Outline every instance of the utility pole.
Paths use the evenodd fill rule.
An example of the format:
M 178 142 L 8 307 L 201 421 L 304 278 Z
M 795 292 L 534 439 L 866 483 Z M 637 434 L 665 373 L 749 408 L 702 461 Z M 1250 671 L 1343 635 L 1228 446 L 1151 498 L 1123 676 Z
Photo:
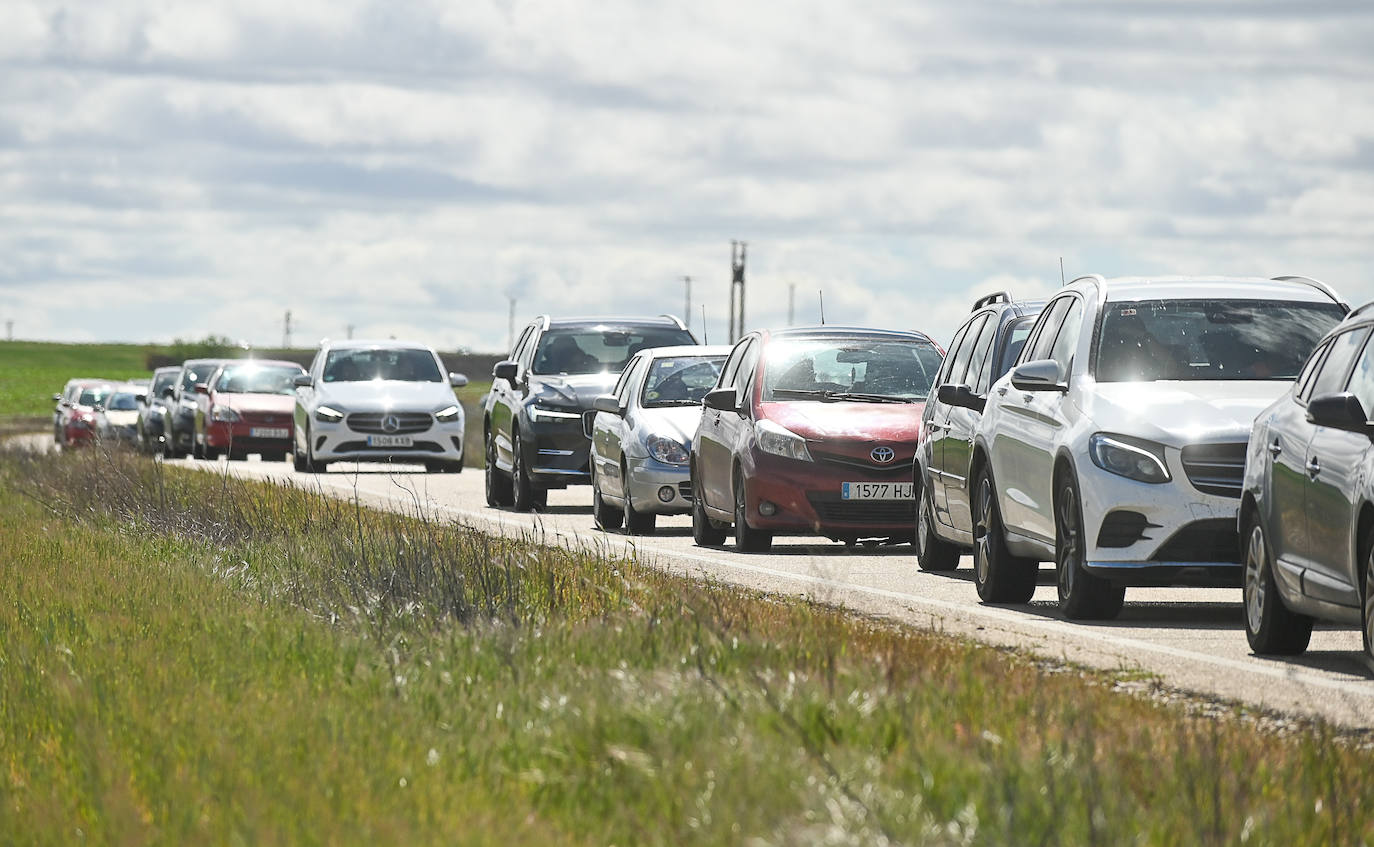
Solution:
M 289 349 L 291 346 L 291 334 L 292 330 L 291 325 L 292 316 L 290 310 L 286 310 L 284 317 L 283 326 L 282 349 Z
M 6 340 L 11 342 L 14 340 L 13 333 L 14 320 L 6 320 Z
M 792 326 L 794 323 L 794 311 L 795 289 L 795 283 L 790 283 L 789 286 L 787 321 L 788 326 Z
M 509 304 L 508 327 L 508 344 L 507 349 L 513 350 L 514 342 L 515 313 L 516 311 L 516 298 L 512 295 L 508 295 Z
M 691 322 L 691 285 L 692 279 L 690 275 L 684 275 L 682 278 L 685 284 L 685 292 L 684 319 L 687 326 L 690 330 Z
M 352 340 L 354 332 L 355 326 L 354 324 L 348 324 L 346 328 L 346 336 L 348 340 Z
M 730 300 L 730 322 L 728 332 L 728 341 L 732 344 L 744 335 L 745 285 L 745 269 L 747 253 L 747 242 L 731 240 L 731 264 L 732 270 Z

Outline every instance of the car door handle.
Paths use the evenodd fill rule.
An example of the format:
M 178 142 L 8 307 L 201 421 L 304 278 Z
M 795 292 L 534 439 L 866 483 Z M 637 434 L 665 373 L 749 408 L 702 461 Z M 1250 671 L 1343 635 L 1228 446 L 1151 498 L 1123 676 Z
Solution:
M 927 425 L 927 429 L 931 432 L 936 432 L 941 431 L 945 429 L 944 425 L 936 423 L 931 423 Z
M 1268 450 L 1273 458 L 1278 458 L 1282 451 L 1282 447 L 1279 439 L 1275 438 L 1273 442 L 1268 446 Z
M 1317 457 L 1313 456 L 1306 465 L 1306 469 L 1309 475 L 1315 478 L 1320 472 L 1320 464 Z

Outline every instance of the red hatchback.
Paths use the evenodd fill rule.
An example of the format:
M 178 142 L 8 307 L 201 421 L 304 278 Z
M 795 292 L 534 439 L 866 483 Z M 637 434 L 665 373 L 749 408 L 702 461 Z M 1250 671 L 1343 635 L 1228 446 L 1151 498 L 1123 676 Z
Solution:
M 924 402 L 942 362 L 942 351 L 922 333 L 826 326 L 751 333 L 736 343 L 713 390 L 707 394 L 690 456 L 693 497 L 693 534 L 698 545 L 720 545 L 732 524 L 739 551 L 767 551 L 775 534 L 816 534 L 850 543 L 859 539 L 910 540 L 914 528 L 913 463 L 919 439 Z
M 205 383 L 196 384 L 197 400 L 192 452 L 199 458 L 214 459 L 226 451 L 231 460 L 242 460 L 250 453 L 259 453 L 264 461 L 282 461 L 292 447 L 295 398 L 295 378 L 306 373 L 305 369 L 295 362 L 267 360 L 236 360 L 222 364 Z

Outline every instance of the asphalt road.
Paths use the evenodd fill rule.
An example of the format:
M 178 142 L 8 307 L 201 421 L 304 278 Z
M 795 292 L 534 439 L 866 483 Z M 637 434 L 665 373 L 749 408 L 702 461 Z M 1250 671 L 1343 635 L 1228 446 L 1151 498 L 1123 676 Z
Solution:
M 1245 638 L 1240 589 L 1130 589 L 1122 616 L 1108 623 L 1065 622 L 1056 609 L 1052 569 L 1044 565 L 1034 600 L 1027 606 L 982 606 L 972 585 L 971 560 L 966 557 L 955 573 L 935 574 L 919 571 L 910 545 L 847 548 L 840 544 L 809 538 L 780 538 L 770 554 L 737 554 L 731 546 L 704 549 L 693 544 L 688 516 L 660 517 L 656 535 L 637 537 L 599 531 L 592 521 L 588 486 L 551 492 L 547 513 L 519 514 L 485 506 L 482 472 L 470 469 L 457 475 L 425 474 L 420 467 L 334 466 L 326 474 L 296 474 L 288 463 L 262 463 L 254 457 L 245 463 L 178 461 L 171 464 L 262 478 L 289 479 L 339 497 L 357 496 L 370 505 L 413 510 L 417 501 L 435 515 L 501 534 L 531 536 L 551 542 L 638 553 L 642 559 L 670 571 L 775 593 L 800 595 L 938 631 L 1035 651 L 1043 656 L 1101 668 L 1142 670 L 1158 676 L 1167 686 L 1286 713 L 1318 715 L 1345 727 L 1374 729 L 1374 677 L 1365 664 L 1358 630 L 1318 626 L 1307 654 L 1297 658 L 1269 659 L 1251 655 Z

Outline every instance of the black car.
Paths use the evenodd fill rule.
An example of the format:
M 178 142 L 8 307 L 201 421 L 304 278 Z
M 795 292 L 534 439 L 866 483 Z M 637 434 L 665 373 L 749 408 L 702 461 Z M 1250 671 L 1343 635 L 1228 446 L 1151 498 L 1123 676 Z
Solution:
M 582 428 L 582 413 L 590 409 L 594 398 L 610 391 L 627 361 L 638 351 L 649 348 L 698 343 L 679 318 L 667 315 L 656 317 L 565 318 L 538 317 L 520 332 L 509 358 L 494 366 L 492 387 L 483 404 L 484 441 L 486 456 L 486 496 L 489 506 L 511 506 L 522 512 L 547 502 L 547 490 L 590 483 L 589 457 L 590 443 Z
M 165 430 L 164 422 L 169 412 L 173 407 L 173 394 L 181 368 L 177 366 L 170 366 L 156 369 L 150 383 L 149 387 L 138 395 L 139 410 L 136 441 L 142 450 L 149 453 L 164 451 Z
M 223 359 L 192 359 L 184 362 L 180 367 L 164 419 L 165 434 L 164 455 L 168 458 L 186 457 L 193 449 L 197 403 L 196 385 L 207 381 L 217 368 L 227 360 Z
M 922 569 L 939 571 L 956 569 L 960 557 L 973 543 L 969 477 L 973 436 L 981 417 L 978 403 L 955 404 L 961 393 L 966 397 L 985 398 L 991 384 L 1008 371 L 1019 354 L 1045 301 L 1016 301 L 1005 291 L 984 296 L 975 302 L 970 316 L 955 333 L 936 381 L 936 386 L 923 411 L 923 440 L 917 452 L 914 481 L 917 494 L 916 529 L 918 563 Z
M 1373 302 L 1353 311 L 1317 345 L 1292 387 L 1257 416 L 1248 442 L 1241 506 L 1238 521 L 1244 566 L 1243 590 L 1247 638 L 1254 652 L 1262 654 L 1300 654 L 1308 647 L 1314 619 L 1362 626 L 1365 657 L 1374 664 L 1374 440 L 1370 415 L 1374 407 L 1374 306 Z

